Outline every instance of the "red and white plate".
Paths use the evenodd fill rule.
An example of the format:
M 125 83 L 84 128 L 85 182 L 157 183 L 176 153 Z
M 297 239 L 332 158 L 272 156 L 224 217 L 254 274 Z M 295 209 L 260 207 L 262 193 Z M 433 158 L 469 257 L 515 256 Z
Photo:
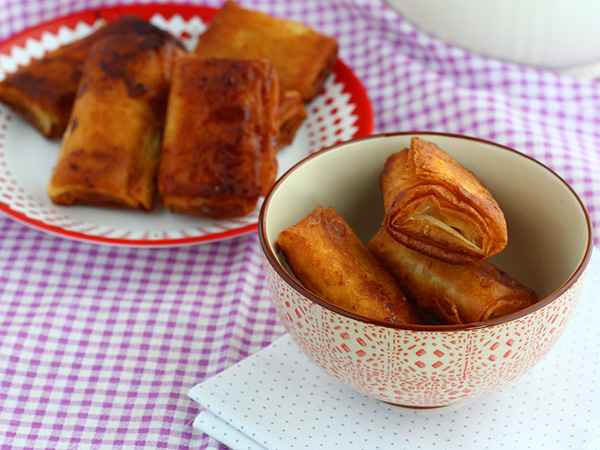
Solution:
M 7 107 L 0 103 L 0 210 L 14 219 L 40 230 L 72 239 L 108 245 L 158 247 L 184 245 L 221 240 L 256 231 L 258 209 L 248 217 L 232 220 L 213 220 L 173 214 L 160 207 L 149 213 L 134 210 L 86 207 L 63 207 L 55 205 L 48 198 L 46 190 L 61 142 L 47 140 Z M 0 79 L 32 59 L 40 57 L 47 51 L 86 35 L 102 23 L 124 15 L 134 15 L 142 17 L 180 37 L 189 48 L 193 48 L 195 41 L 216 10 L 210 7 L 174 5 L 132 5 L 84 11 L 31 28 L 0 44 Z M 307 154 L 338 142 L 369 134 L 372 130 L 372 111 L 365 89 L 355 75 L 342 61 L 338 60 L 333 75 L 327 81 L 324 92 L 308 106 L 308 117 L 291 145 L 279 153 L 279 176 Z

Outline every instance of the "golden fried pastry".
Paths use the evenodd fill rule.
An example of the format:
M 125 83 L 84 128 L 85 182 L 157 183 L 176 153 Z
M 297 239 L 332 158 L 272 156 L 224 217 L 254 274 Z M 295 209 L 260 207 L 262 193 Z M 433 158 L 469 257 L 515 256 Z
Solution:
M 279 90 L 276 72 L 267 61 L 212 59 L 203 59 L 193 54 L 177 58 L 173 74 L 159 176 L 159 190 L 164 204 L 173 211 L 222 218 L 243 216 L 253 211 L 260 196 L 269 190 L 275 179 L 277 168 L 274 145 L 277 132 L 276 112 L 279 100 Z
M 165 105 L 168 96 L 170 69 L 179 44 L 171 36 L 153 27 L 152 33 L 119 35 L 105 37 L 94 45 L 84 66 L 82 78 L 72 114 L 49 187 L 49 194 L 53 202 L 64 205 L 83 204 L 117 205 L 148 210 L 152 208 L 155 189 L 155 179 L 160 153 L 161 134 L 164 121 Z
M 381 178 L 381 188 L 384 196 L 385 216 L 385 227 L 394 239 L 410 248 L 439 259 L 453 263 L 466 263 L 484 259 L 501 251 L 507 245 L 507 227 L 503 213 L 493 197 L 474 175 L 434 144 L 413 137 L 410 148 L 388 157 Z
M 282 231 L 278 237 L 277 244 L 284 254 L 289 265 L 298 279 L 307 288 L 339 308 L 370 319 L 398 325 L 419 322 L 419 317 L 413 306 L 409 303 L 393 277 L 369 252 L 342 217 L 333 209 L 319 207 L 297 224 Z
M 278 110 L 278 119 L 279 127 L 277 141 L 277 149 L 280 150 L 293 142 L 296 132 L 302 124 L 306 117 L 306 112 L 303 100 L 299 93 L 295 91 L 286 91 L 280 98 Z
M 395 275 L 405 293 L 421 308 L 436 315 L 439 319 L 449 324 L 463 324 L 496 318 L 520 310 L 538 301 L 535 293 L 489 263 L 485 261 L 462 265 L 447 263 L 412 250 L 398 242 L 382 227 L 368 245 L 369 249 L 390 272 Z
M 299 92 L 304 100 L 310 100 L 321 92 L 323 85 L 337 58 L 337 43 L 335 39 L 316 32 L 301 23 L 272 17 L 266 14 L 241 8 L 234 2 L 228 1 L 212 20 L 207 31 L 200 36 L 196 49 L 197 54 L 206 58 L 267 59 L 274 65 L 279 76 L 282 91 L 292 90 Z
M 53 51 L 10 74 L 0 84 L 0 100 L 13 108 L 18 112 L 44 135 L 50 138 L 58 138 L 62 136 L 68 123 L 80 80 L 84 62 L 92 46 L 102 38 L 110 35 L 127 33 L 156 35 L 165 34 L 149 23 L 134 17 L 123 17 L 101 28 L 84 38 L 63 46 Z

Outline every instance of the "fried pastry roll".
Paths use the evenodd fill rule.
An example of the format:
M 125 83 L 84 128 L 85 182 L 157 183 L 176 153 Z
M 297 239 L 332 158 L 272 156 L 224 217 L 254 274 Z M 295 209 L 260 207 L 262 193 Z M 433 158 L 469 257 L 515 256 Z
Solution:
M 501 251 L 507 245 L 507 229 L 504 216 L 499 206 L 488 190 L 479 182 L 477 178 L 446 153 L 433 144 L 413 137 L 410 148 L 388 157 L 380 182 L 384 198 L 385 214 L 385 226 L 394 239 L 412 249 L 451 263 L 466 263 L 484 259 Z
M 368 248 L 390 272 L 394 275 L 409 298 L 415 302 L 419 308 L 432 313 L 445 323 L 452 324 L 463 324 L 491 319 L 515 312 L 536 302 L 537 298 L 535 293 L 486 261 L 482 261 L 465 265 L 450 264 L 412 250 L 393 239 L 383 226 L 369 243 Z
M 172 62 L 178 47 L 176 41 L 166 33 L 156 29 L 151 33 L 107 37 L 98 42 L 92 49 L 84 67 L 83 74 L 73 111 L 49 187 L 49 195 L 55 203 L 64 205 L 81 204 L 118 205 L 148 210 L 152 208 L 155 189 L 155 179 L 160 153 L 160 144 Z
M 173 73 L 159 175 L 159 191 L 165 206 L 174 211 L 220 218 L 244 216 L 255 209 L 259 197 L 269 190 L 276 176 L 277 164 L 274 146 L 277 134 L 277 112 L 279 90 L 276 72 L 267 61 L 212 59 L 202 59 L 195 55 L 187 55 L 177 59 Z
M 277 149 L 280 150 L 284 147 L 292 143 L 297 131 L 300 127 L 307 116 L 304 103 L 299 93 L 295 91 L 287 91 L 281 96 L 278 111 L 278 119 L 279 127 L 277 141 Z
M 234 2 L 228 1 L 212 20 L 206 32 L 201 35 L 195 50 L 198 55 L 208 58 L 267 59 L 273 64 L 279 75 L 282 91 L 294 90 L 299 92 L 304 100 L 310 100 L 321 92 L 324 82 L 331 71 L 337 58 L 337 43 L 335 39 L 316 32 L 310 28 L 298 22 L 272 17 L 264 13 L 241 8 Z
M 419 318 L 413 306 L 409 303 L 393 277 L 369 252 L 342 217 L 333 209 L 319 207 L 297 224 L 282 231 L 278 237 L 277 244 L 284 254 L 289 265 L 296 276 L 305 287 L 339 308 L 370 319 L 398 325 L 419 322 Z
M 92 46 L 101 39 L 109 35 L 129 33 L 138 34 L 151 34 L 164 33 L 146 21 L 133 17 L 123 17 L 97 30 L 88 36 L 50 52 L 40 59 L 35 59 L 8 76 L 0 83 L 0 100 L 10 106 L 18 112 L 44 135 L 50 138 L 58 138 L 62 136 L 67 126 L 77 91 L 85 60 Z

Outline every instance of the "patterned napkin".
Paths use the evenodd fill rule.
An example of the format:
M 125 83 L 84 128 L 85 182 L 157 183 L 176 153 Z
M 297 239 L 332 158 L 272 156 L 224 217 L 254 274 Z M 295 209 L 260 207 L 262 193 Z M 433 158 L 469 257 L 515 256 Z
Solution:
M 219 443 L 191 429 L 198 408 L 186 395 L 191 385 L 211 377 L 272 342 L 283 331 L 269 299 L 255 235 L 199 247 L 156 250 L 100 247 L 51 237 L 0 216 L 0 448 L 117 448 L 220 449 Z M 239 0 L 248 6 L 305 22 L 338 38 L 342 56 L 366 86 L 374 108 L 376 132 L 425 129 L 469 134 L 510 145 L 549 164 L 568 180 L 586 201 L 597 231 L 600 224 L 600 83 L 485 59 L 441 43 L 415 29 L 381 0 Z M 40 22 L 87 8 L 134 2 L 129 0 L 0 0 L 0 39 Z M 579 369 L 597 357 L 598 335 L 576 334 L 558 344 L 571 343 L 582 361 L 565 358 L 574 364 L 555 379 L 582 381 Z M 563 397 L 548 392 L 535 416 L 520 419 L 538 430 L 551 405 L 562 409 Z M 493 444 L 479 439 L 498 417 L 489 417 L 476 428 L 454 429 L 470 438 L 464 449 Z M 396 447 L 424 448 L 425 436 L 412 447 L 402 440 L 420 435 L 415 427 L 404 431 Z M 597 406 L 576 409 L 580 422 L 591 416 L 599 424 Z M 494 436 L 515 435 L 514 426 L 509 424 Z M 583 315 L 593 319 L 589 299 L 582 304 Z M 219 6 L 222 0 L 191 0 L 195 2 Z M 550 354 L 544 370 L 561 361 Z M 570 427 L 562 427 L 561 439 L 568 439 Z M 567 334 L 579 333 L 581 326 L 570 326 Z M 404 411 L 409 422 L 419 420 Z

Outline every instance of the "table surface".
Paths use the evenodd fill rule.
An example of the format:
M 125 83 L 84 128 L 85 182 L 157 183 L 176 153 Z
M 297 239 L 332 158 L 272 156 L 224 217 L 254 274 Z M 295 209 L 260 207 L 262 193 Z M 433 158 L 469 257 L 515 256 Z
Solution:
M 198 409 L 186 395 L 188 388 L 261 348 L 283 332 L 266 292 L 260 252 L 255 235 L 202 246 L 157 250 L 100 247 L 45 235 L 5 218 L 0 218 L 0 445 L 4 448 L 219 448 L 219 444 L 191 430 L 191 423 Z M 338 38 L 342 56 L 366 85 L 374 107 L 376 131 L 433 130 L 474 135 L 517 148 L 550 165 L 584 197 L 596 229 L 600 223 L 600 89 L 598 83 L 490 60 L 447 46 L 417 31 L 380 0 L 344 0 L 288 2 L 284 0 L 252 0 L 242 4 L 303 21 Z M 0 0 L 0 39 L 38 22 L 82 9 L 102 5 L 104 0 Z M 525 188 L 527 180 L 514 180 Z

